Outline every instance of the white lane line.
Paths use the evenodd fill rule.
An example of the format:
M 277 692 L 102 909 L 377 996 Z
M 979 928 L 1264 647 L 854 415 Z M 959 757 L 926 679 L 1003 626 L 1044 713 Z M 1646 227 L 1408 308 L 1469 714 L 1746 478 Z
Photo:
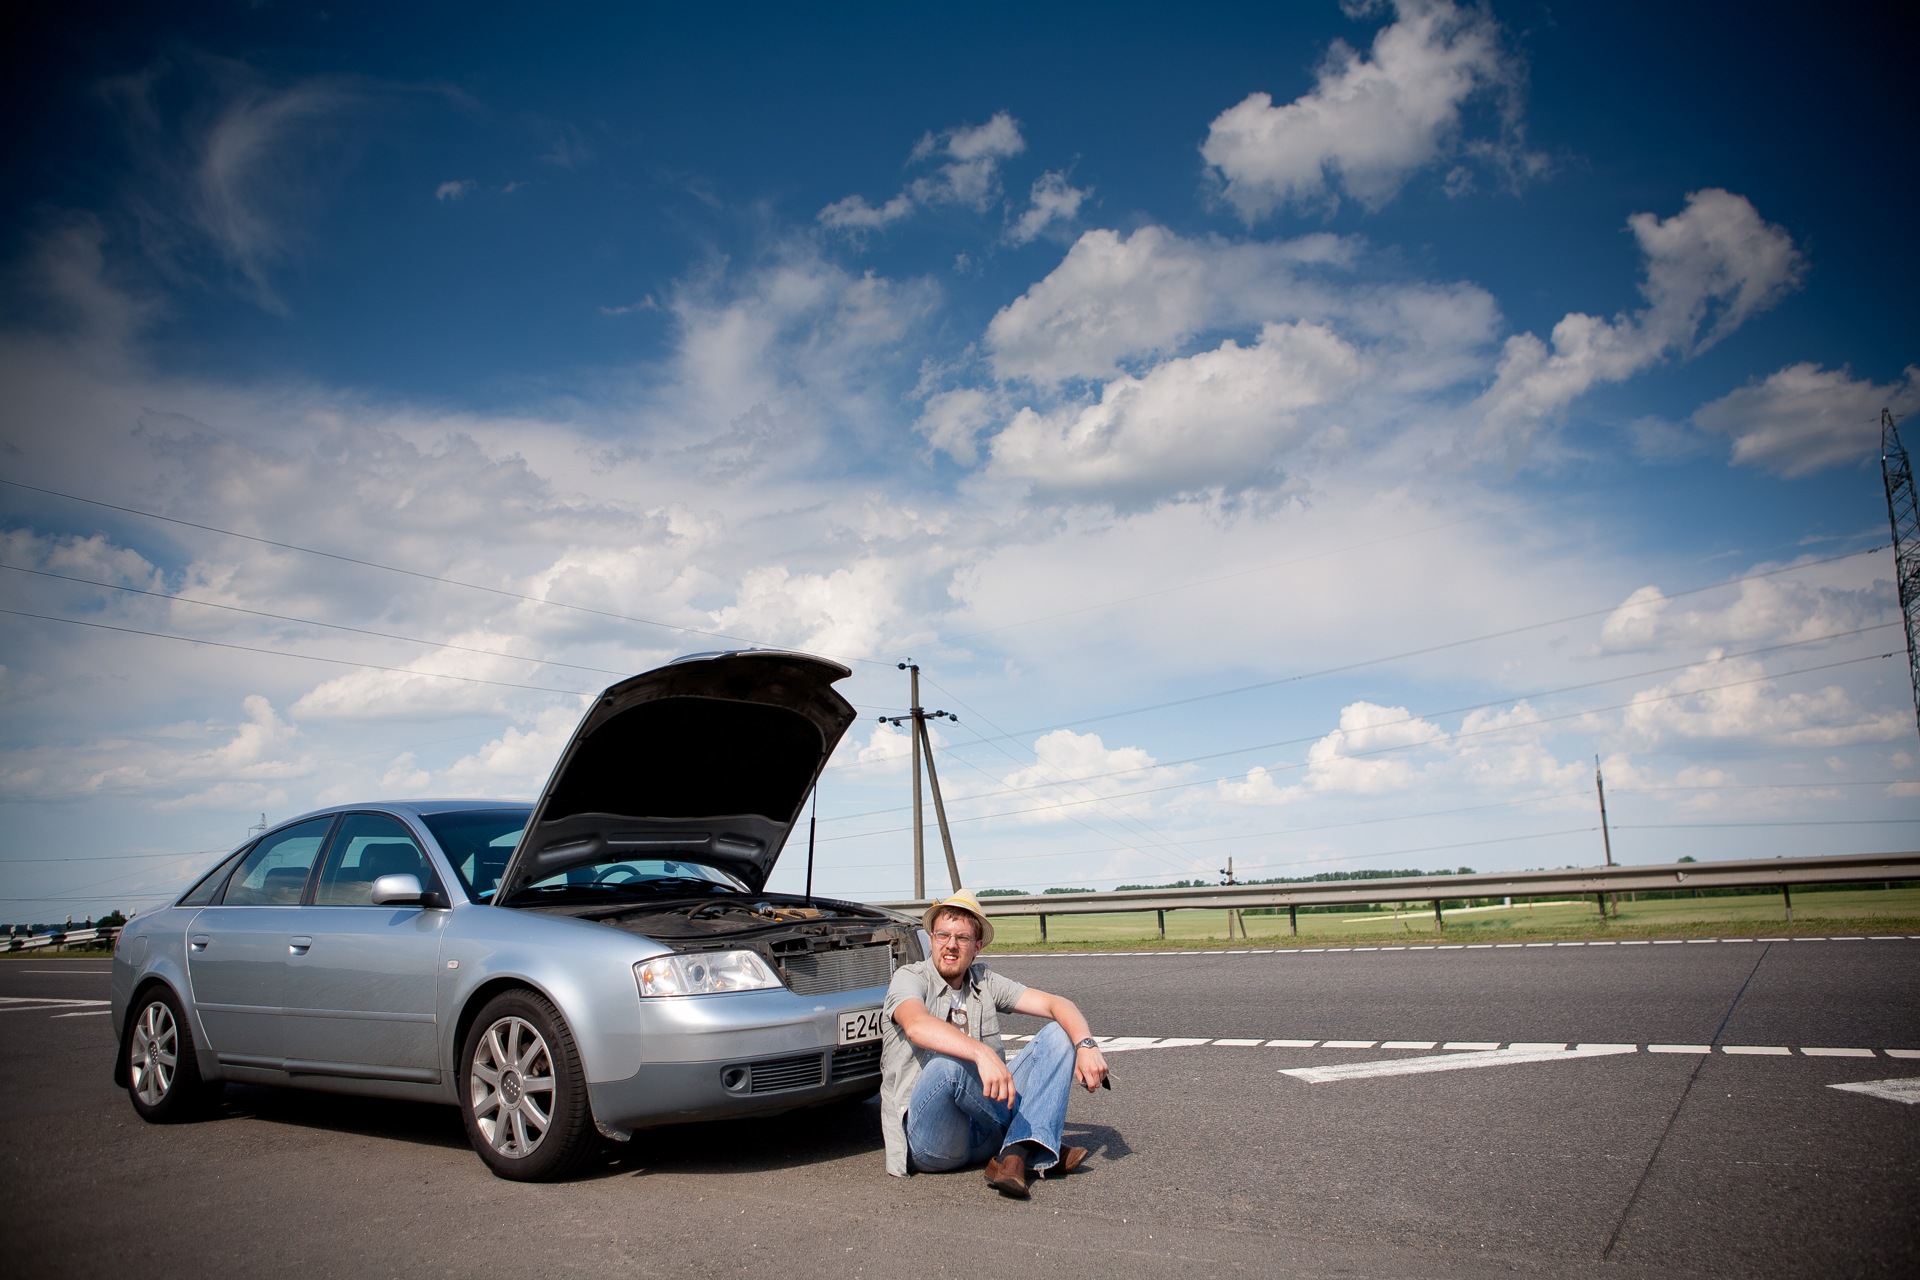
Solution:
M 0 1012 L 21 1012 L 106 1006 L 109 1002 L 105 1000 L 43 997 L 0 997 Z
M 1838 1090 L 1857 1093 L 1907 1104 L 1920 1104 L 1920 1078 L 1903 1079 L 1834 1084 L 1827 1087 Z
M 65 1018 L 95 1016 L 105 1016 L 111 1013 L 111 1009 L 96 1009 L 77 1012 L 62 1013 L 53 1015 L 54 1018 Z
M 1096 1036 L 1104 1052 L 1121 1052 L 1152 1048 L 1220 1047 L 1355 1050 L 1434 1050 L 1437 1046 L 1449 1056 L 1495 1052 L 1507 1054 L 1633 1053 L 1787 1057 L 1797 1054 L 1809 1057 L 1875 1058 L 1881 1054 L 1897 1059 L 1920 1059 L 1920 1049 L 1876 1049 L 1847 1047 L 1801 1047 L 1758 1045 L 1658 1044 L 1578 1042 L 1520 1042 L 1340 1039 L 1320 1040 L 1299 1038 Z M 1002 1034 L 1001 1039 L 1011 1046 L 1032 1042 L 1033 1035 Z M 110 1011 L 103 1008 L 55 1016 L 81 1016 Z M 97 1001 L 70 1001 L 66 1004 L 105 1004 Z
M 1539 1062 L 1567 1061 L 1635 1052 L 1632 1046 L 1585 1046 L 1575 1049 L 1501 1050 L 1479 1053 L 1455 1053 L 1426 1057 L 1281 1070 L 1282 1074 L 1313 1084 L 1408 1074 L 1414 1074 Z

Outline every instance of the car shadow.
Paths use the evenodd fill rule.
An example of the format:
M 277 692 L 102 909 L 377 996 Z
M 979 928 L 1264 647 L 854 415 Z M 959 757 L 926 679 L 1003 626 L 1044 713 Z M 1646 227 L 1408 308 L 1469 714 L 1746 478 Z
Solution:
M 422 1145 L 458 1149 L 469 1147 L 461 1115 L 455 1106 L 229 1083 L 210 1120 L 253 1119 L 269 1123 L 395 1139 Z
M 604 1164 L 597 1163 L 581 1176 L 645 1176 L 659 1173 L 716 1174 L 769 1171 L 826 1163 L 879 1152 L 882 1148 L 878 1101 L 866 1100 L 831 1104 L 765 1116 L 639 1130 L 627 1143 L 606 1143 Z
M 877 1162 L 882 1149 L 878 1100 L 871 1099 L 800 1109 L 775 1115 L 638 1130 L 627 1143 L 604 1141 L 598 1154 L 575 1178 L 582 1180 L 672 1173 L 693 1176 L 777 1171 L 870 1156 Z M 354 1134 L 452 1150 L 470 1148 L 459 1110 L 452 1106 L 230 1083 L 210 1121 L 249 1119 L 277 1125 Z M 1123 1136 L 1110 1126 L 1069 1122 L 1063 1131 L 1066 1144 L 1087 1147 L 1095 1161 L 1117 1161 L 1133 1154 Z

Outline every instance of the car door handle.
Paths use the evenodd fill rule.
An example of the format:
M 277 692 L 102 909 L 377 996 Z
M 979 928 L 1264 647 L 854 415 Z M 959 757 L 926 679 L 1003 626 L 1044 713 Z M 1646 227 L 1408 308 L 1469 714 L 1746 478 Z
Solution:
M 206 935 L 193 935 L 190 941 L 190 949 L 193 951 L 204 951 L 210 944 L 210 936 Z
M 295 955 L 303 955 L 308 952 L 312 944 L 312 938 L 308 936 L 296 936 L 289 939 L 289 952 Z

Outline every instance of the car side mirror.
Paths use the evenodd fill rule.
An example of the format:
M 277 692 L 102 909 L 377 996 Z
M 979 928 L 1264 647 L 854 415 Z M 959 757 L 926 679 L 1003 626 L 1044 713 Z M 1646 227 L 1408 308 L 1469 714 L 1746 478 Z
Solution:
M 425 892 L 418 876 L 408 873 L 381 875 L 373 881 L 371 889 L 371 900 L 374 905 L 424 905 Z

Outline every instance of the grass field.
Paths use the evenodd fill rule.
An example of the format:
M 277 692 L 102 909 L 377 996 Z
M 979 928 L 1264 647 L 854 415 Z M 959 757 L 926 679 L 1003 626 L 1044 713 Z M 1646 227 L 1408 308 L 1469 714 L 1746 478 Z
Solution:
M 1792 923 L 1788 923 L 1778 894 L 1632 901 L 1620 897 L 1617 918 L 1601 919 L 1593 898 L 1446 912 L 1443 929 L 1436 934 L 1431 909 L 1416 903 L 1396 917 L 1391 910 L 1300 914 L 1298 937 L 1290 935 L 1287 915 L 1242 914 L 1249 941 L 1265 946 L 1377 945 L 1382 943 L 1506 941 L 1856 933 L 1920 933 L 1920 885 L 1886 889 L 1794 890 Z M 995 920 L 997 950 L 1065 950 L 1221 946 L 1228 942 L 1227 911 L 1194 909 L 1167 913 L 1166 940 L 1158 938 L 1153 912 L 1047 917 L 1048 941 L 1042 943 L 1038 920 L 1030 917 Z
M 1430 908 L 1417 903 L 1397 914 L 1358 907 L 1338 912 L 1300 914 L 1298 937 L 1290 935 L 1287 915 L 1242 914 L 1249 942 L 1265 946 L 1373 945 L 1403 943 L 1622 939 L 1668 937 L 1920 933 L 1920 885 L 1899 885 L 1890 889 L 1794 890 L 1791 924 L 1778 894 L 1631 901 L 1620 897 L 1617 918 L 1601 919 L 1593 898 L 1447 911 L 1442 931 L 1436 933 Z M 1229 944 L 1226 910 L 1168 911 L 1166 940 L 1158 938 L 1153 912 L 1048 916 L 1046 942 L 1041 941 L 1038 919 L 1027 917 L 996 919 L 996 950 L 1102 950 L 1217 947 Z M 61 949 L 0 953 L 0 959 L 87 953 Z

